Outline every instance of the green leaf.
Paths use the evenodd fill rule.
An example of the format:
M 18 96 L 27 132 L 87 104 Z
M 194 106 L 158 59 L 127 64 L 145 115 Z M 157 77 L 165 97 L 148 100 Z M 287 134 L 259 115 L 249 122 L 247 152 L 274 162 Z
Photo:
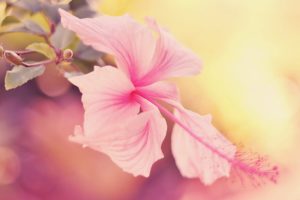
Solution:
M 44 55 L 45 56 L 50 59 L 54 59 L 56 56 L 55 52 L 54 51 L 48 44 L 44 43 L 34 43 L 30 44 L 30 45 L 26 47 L 26 49 L 34 51 Z
M 62 49 L 66 48 L 67 46 L 71 44 L 71 43 L 74 39 L 75 38 L 75 34 L 71 31 L 67 29 L 63 28 L 61 24 L 58 24 L 54 33 L 50 38 L 51 43 L 57 48 Z
M 9 4 L 11 5 L 7 7 L 6 11 L 7 15 L 15 16 L 17 18 L 21 20 L 22 19 L 24 19 L 30 17 L 32 13 L 31 13 L 27 10 L 24 9 L 20 7 L 14 6 L 14 4 L 12 3 Z
M 29 81 L 29 80 L 34 79 L 34 78 L 43 74 L 45 70 L 45 66 L 41 65 L 42 66 L 30 67 L 25 67 L 21 65 L 16 65 L 18 66 L 14 66 L 12 70 L 6 72 L 5 81 L 5 89 L 8 90 L 13 89 L 22 85 Z
M 5 19 L 6 15 L 6 8 L 7 6 L 5 2 L 0 2 L 0 22 L 1 24 L 4 19 Z
M 11 27 L 7 28 L 4 30 L 0 32 L 0 36 L 1 35 L 9 33 L 18 32 L 30 33 L 40 35 L 45 35 L 46 33 L 46 31 L 38 24 L 32 20 L 28 20 L 20 24 L 14 25 Z
M 32 20 L 28 20 L 24 22 L 25 28 L 29 31 L 27 32 L 31 32 L 42 35 L 46 34 L 46 32 L 44 30 L 39 24 Z
M 18 23 L 21 21 L 19 19 L 14 16 L 6 16 L 2 21 L 1 25 L 4 26 L 12 24 Z

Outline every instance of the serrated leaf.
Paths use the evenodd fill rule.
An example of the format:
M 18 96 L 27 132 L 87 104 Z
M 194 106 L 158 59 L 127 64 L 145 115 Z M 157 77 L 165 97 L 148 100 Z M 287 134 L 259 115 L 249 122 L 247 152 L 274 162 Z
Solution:
M 61 24 L 58 24 L 54 33 L 50 38 L 51 43 L 57 48 L 62 49 L 66 48 L 67 46 L 71 44 L 71 43 L 74 39 L 75 38 L 75 34 L 71 31 L 67 29 L 63 28 Z
M 48 44 L 44 43 L 33 43 L 29 45 L 26 48 L 26 49 L 34 51 L 39 53 L 45 56 L 50 59 L 54 59 L 56 56 L 55 52 L 54 51 Z
M 43 74 L 45 70 L 45 66 L 41 65 L 42 66 L 30 67 L 25 67 L 21 65 L 16 65 L 18 66 L 14 66 L 12 70 L 6 72 L 5 81 L 5 89 L 8 90 L 13 89 L 22 85 L 29 81 L 29 80 L 34 79 L 34 78 Z

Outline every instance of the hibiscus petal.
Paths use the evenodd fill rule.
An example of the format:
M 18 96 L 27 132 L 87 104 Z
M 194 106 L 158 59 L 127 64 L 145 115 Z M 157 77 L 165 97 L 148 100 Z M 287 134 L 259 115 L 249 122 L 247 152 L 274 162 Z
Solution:
M 147 20 L 149 26 L 160 35 L 157 42 L 155 50 L 150 67 L 145 75 L 140 80 L 137 84 L 141 85 L 145 85 L 150 84 L 157 81 L 172 77 L 184 76 L 189 75 L 193 75 L 199 73 L 201 68 L 201 63 L 198 57 L 190 50 L 179 44 L 171 34 L 164 30 L 152 19 Z
M 75 32 L 85 44 L 90 45 L 98 50 L 114 55 L 119 68 L 123 70 L 127 75 L 131 77 L 132 81 L 136 80 L 143 73 L 144 69 L 147 69 L 153 54 L 155 46 L 155 40 L 150 29 L 146 26 L 140 24 L 135 21 L 128 15 L 120 16 L 105 16 L 105 15 L 95 18 L 90 18 L 80 19 L 61 9 L 60 10 L 61 20 L 64 27 L 69 29 Z
M 170 99 L 175 101 L 179 101 L 179 93 L 178 89 L 175 84 L 167 82 L 161 81 L 145 86 L 136 88 L 136 91 L 144 96 L 146 96 L 153 99 Z
M 78 129 L 76 130 L 75 135 L 71 139 L 72 141 L 80 143 L 93 149 L 104 153 L 110 156 L 111 159 L 126 172 L 131 173 L 135 176 L 142 175 L 148 177 L 153 163 L 162 158 L 163 154 L 161 150 L 161 146 L 166 134 L 167 127 L 165 119 L 160 114 L 157 110 L 152 110 L 150 111 L 144 112 L 129 119 L 123 123 L 118 124 L 110 129 L 105 129 L 103 133 L 95 136 L 83 136 L 83 134 L 78 134 Z
M 172 151 L 177 165 L 182 175 L 189 178 L 194 178 L 198 177 L 204 184 L 209 185 L 219 178 L 224 177 L 228 177 L 230 172 L 231 164 L 229 160 L 222 157 L 198 141 L 188 133 L 179 125 L 175 124 L 173 129 L 172 138 Z M 211 116 L 207 115 L 203 116 L 180 107 L 175 108 L 175 116 L 183 123 L 195 133 L 197 137 L 201 138 L 212 147 L 225 155 L 229 159 L 233 159 L 236 151 L 236 147 L 221 134 L 211 123 Z
M 140 110 L 140 106 L 133 98 L 131 93 L 134 89 L 134 87 L 128 78 L 121 71 L 116 68 L 109 66 L 103 67 L 95 67 L 94 71 L 84 75 L 72 77 L 68 80 L 79 88 L 82 94 L 82 100 L 85 112 L 84 123 L 84 130 L 85 134 L 99 134 L 106 125 L 110 126 L 131 116 L 135 116 Z

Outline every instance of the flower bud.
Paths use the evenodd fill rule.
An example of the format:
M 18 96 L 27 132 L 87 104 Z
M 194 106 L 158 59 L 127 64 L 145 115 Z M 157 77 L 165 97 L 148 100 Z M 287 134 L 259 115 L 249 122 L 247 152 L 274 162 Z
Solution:
M 4 58 L 9 62 L 13 64 L 18 65 L 22 64 L 23 59 L 16 53 L 13 51 L 4 51 Z
M 63 52 L 63 59 L 68 60 L 72 58 L 73 56 L 73 51 L 70 49 L 65 49 Z

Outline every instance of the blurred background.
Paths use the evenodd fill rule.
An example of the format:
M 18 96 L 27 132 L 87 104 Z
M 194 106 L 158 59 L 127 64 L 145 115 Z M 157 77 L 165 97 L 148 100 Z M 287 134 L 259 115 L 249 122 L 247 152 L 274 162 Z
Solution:
M 268 155 L 271 161 L 279 165 L 281 170 L 281 175 L 278 184 L 267 184 L 259 188 L 247 187 L 225 180 L 219 180 L 211 186 L 203 186 L 200 181 L 181 178 L 170 152 L 170 136 L 165 141 L 163 146 L 165 158 L 155 164 L 149 178 L 135 178 L 119 169 L 107 156 L 69 142 L 67 138 L 73 131 L 74 125 L 82 123 L 83 110 L 79 92 L 74 88 L 52 67 L 47 67 L 47 73 L 19 88 L 8 92 L 4 90 L 3 83 L 4 72 L 8 67 L 5 63 L 1 63 L 0 74 L 0 200 L 63 200 L 67 199 L 78 200 L 146 200 L 150 199 L 167 200 L 254 200 L 270 199 L 275 200 L 300 200 L 300 58 L 300 0 L 255 0 L 249 1 L 229 0 L 225 1 L 217 0 L 95 0 L 90 2 L 99 13 L 113 15 L 120 15 L 128 13 L 140 21 L 146 16 L 156 18 L 159 23 L 173 33 L 178 40 L 197 53 L 204 63 L 204 70 L 199 76 L 186 78 L 174 79 L 180 88 L 182 101 L 185 106 L 201 114 L 211 113 L 216 127 L 235 143 L 243 144 L 246 149 Z M 21 49 L 33 40 L 32 36 L 12 34 L 0 37 L 0 42 L 8 49 Z

